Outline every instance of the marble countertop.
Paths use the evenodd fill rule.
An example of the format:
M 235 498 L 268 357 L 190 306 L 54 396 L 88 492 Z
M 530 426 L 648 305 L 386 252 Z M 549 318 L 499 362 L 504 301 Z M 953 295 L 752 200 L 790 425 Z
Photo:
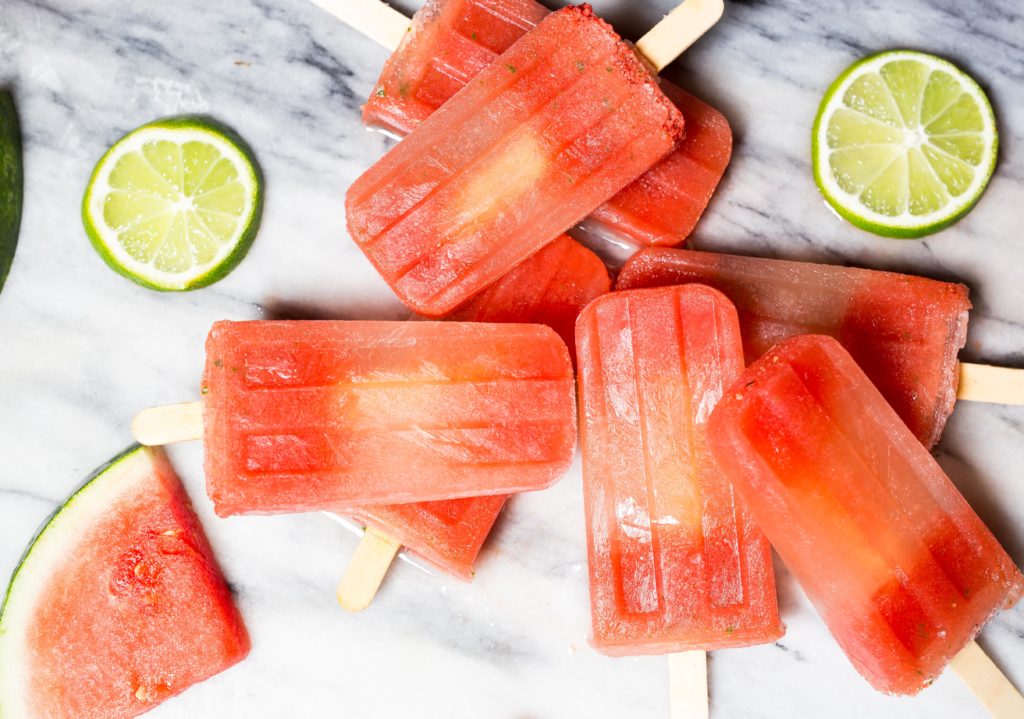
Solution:
M 14 86 L 25 132 L 26 201 L 20 246 L 0 306 L 0 576 L 7 576 L 36 528 L 90 470 L 130 443 L 129 420 L 139 408 L 196 397 L 206 332 L 215 319 L 268 317 L 401 318 L 406 314 L 345 234 L 342 197 L 346 187 L 385 150 L 389 141 L 362 128 L 357 108 L 370 91 L 388 53 L 305 0 L 163 1 L 3 0 L 0 16 L 0 83 Z M 1020 240 L 1024 178 L 1024 11 L 1018 0 L 866 0 L 853 9 L 833 0 L 730 0 L 724 19 L 666 74 L 724 111 L 737 133 L 734 161 L 693 240 L 692 246 L 909 271 L 968 282 L 975 306 L 965 358 L 1019 366 L 1024 362 L 1024 244 Z M 663 657 L 608 659 L 591 650 L 579 464 L 552 490 L 514 498 L 486 546 L 471 585 L 403 562 L 394 567 L 371 610 L 348 616 L 334 603 L 334 585 L 358 537 L 323 514 L 216 520 L 204 495 L 199 445 L 175 447 L 170 453 L 193 498 L 251 631 L 254 649 L 247 661 L 158 708 L 152 717 L 484 717 L 531 719 L 554 717 L 667 717 L 667 670 Z M 925 242 L 876 239 L 836 220 L 816 193 L 809 166 L 809 132 L 819 98 L 836 74 L 861 55 L 895 46 L 925 49 L 954 59 L 986 86 L 1000 120 L 1003 155 L 988 192 L 967 219 Z M 254 147 L 266 176 L 266 206 L 261 232 L 245 263 L 221 283 L 193 293 L 160 295 L 114 275 L 89 247 L 78 216 L 82 192 L 95 161 L 122 133 L 157 117 L 186 112 L 206 112 L 235 127 Z M 879 696 L 853 671 L 785 569 L 779 568 L 780 601 L 788 632 L 776 645 L 716 652 L 709 659 L 713 717 L 981 718 L 985 714 L 956 678 L 945 676 L 914 700 Z M 1017 561 L 1024 565 L 1024 408 L 960 403 L 937 451 L 939 461 Z M 1024 687 L 1024 604 L 989 624 L 980 641 L 1018 686 Z M 671 6 L 671 0 L 595 0 L 595 7 L 634 38 Z

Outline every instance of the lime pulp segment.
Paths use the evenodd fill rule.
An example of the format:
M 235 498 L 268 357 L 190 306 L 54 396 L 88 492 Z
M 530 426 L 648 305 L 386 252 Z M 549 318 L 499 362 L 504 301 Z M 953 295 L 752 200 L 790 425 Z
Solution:
M 918 237 L 942 229 L 966 214 L 981 195 L 993 171 L 997 155 L 998 138 L 992 109 L 982 89 L 968 76 L 946 60 L 919 52 L 894 51 L 874 55 L 855 64 L 836 80 L 821 103 L 813 132 L 813 160 L 816 181 L 826 199 L 839 214 L 864 229 L 887 236 Z
M 262 182 L 256 162 L 244 144 L 208 122 L 194 117 L 152 123 L 129 134 L 111 148 L 95 169 L 83 204 L 83 217 L 89 237 L 105 261 L 118 272 L 146 286 L 163 290 L 179 290 L 203 287 L 225 276 L 241 259 L 256 234 L 262 205 Z

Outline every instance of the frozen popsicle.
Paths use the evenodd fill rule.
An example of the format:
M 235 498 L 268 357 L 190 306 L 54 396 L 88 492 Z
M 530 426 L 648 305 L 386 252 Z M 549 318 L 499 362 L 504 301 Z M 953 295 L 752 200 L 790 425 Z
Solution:
M 1004 550 L 846 350 L 835 339 L 819 334 L 786 339 L 756 362 L 726 392 L 708 421 L 708 441 L 713 455 L 787 566 L 791 570 L 857 670 L 879 691 L 914 695 L 930 683 L 996 612 L 1015 603 L 1024 591 L 1024 579 Z
M 439 316 L 449 312 L 561 234 L 675 148 L 683 133 L 683 116 L 658 88 L 648 68 L 625 42 L 585 4 L 551 13 L 351 185 L 346 197 L 347 224 L 353 238 L 403 302 L 422 315 Z
M 356 509 L 352 513 L 353 517 L 381 531 L 443 570 L 466 580 L 472 579 L 474 562 L 489 532 L 507 499 L 507 495 L 493 495 L 452 500 L 388 505 L 372 505 Z
M 201 419 L 208 492 L 219 515 L 327 510 L 373 504 L 428 501 L 543 489 L 558 479 L 571 461 L 575 444 L 573 373 L 565 345 L 551 329 L 540 325 L 417 322 L 307 321 L 216 322 L 208 338 Z M 152 443 L 166 436 L 148 430 L 165 415 L 166 407 L 140 414 L 132 427 L 141 442 Z
M 364 123 L 403 138 L 550 12 L 534 0 L 428 0 L 415 15 L 409 32 L 389 34 L 403 41 L 388 61 L 372 94 L 363 109 Z M 712 196 L 731 157 L 732 135 L 728 122 L 720 112 L 664 79 L 660 87 L 686 118 L 685 137 L 671 154 L 593 212 L 574 229 L 572 234 L 589 241 L 601 237 L 620 245 L 679 245 L 689 235 Z M 387 21 L 374 23 L 374 28 L 391 24 Z M 379 0 L 362 0 L 368 6 Z M 401 25 L 404 18 L 390 21 Z
M 467 581 L 472 579 L 476 557 L 507 499 L 506 495 L 493 495 L 440 501 L 384 505 L 371 505 L 343 511 L 366 525 L 362 538 L 337 587 L 337 598 L 340 605 L 349 612 L 361 611 L 370 606 L 398 551 L 403 545 L 438 568 Z
M 706 420 L 724 390 L 740 375 L 744 366 L 737 312 L 724 296 L 709 287 L 689 286 L 611 293 L 593 302 L 581 315 L 576 331 L 585 504 L 594 646 L 610 655 L 664 653 L 743 646 L 776 640 L 783 632 L 778 611 L 769 545 L 710 454 L 706 442 Z
M 650 248 L 637 253 L 624 266 L 617 280 L 617 288 L 651 287 L 696 282 L 716 287 L 732 300 L 738 309 L 748 363 L 757 359 L 782 338 L 811 333 L 831 335 L 841 342 L 916 436 L 928 447 L 937 442 L 956 399 L 958 375 L 957 353 L 965 345 L 969 304 L 967 286 L 909 275 L 847 267 L 747 257 L 677 249 Z
M 518 265 L 505 275 L 449 315 L 447 319 L 476 322 L 515 322 L 544 324 L 552 328 L 560 335 L 572 354 L 575 343 L 575 324 L 580 311 L 594 299 L 610 291 L 610 279 L 606 267 L 595 254 L 564 234 Z

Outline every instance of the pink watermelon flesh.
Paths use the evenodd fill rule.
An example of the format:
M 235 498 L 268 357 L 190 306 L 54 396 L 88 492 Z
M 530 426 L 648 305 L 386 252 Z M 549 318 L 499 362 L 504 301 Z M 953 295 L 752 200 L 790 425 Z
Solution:
M 249 638 L 185 491 L 162 453 L 138 447 L 116 459 L 72 498 L 45 528 L 16 573 L 8 598 L 9 611 L 0 624 L 15 644 L 2 649 L 18 656 L 23 664 L 22 699 L 27 714 L 34 717 L 134 717 L 243 659 L 250 649 Z M 31 607 L 19 606 L 20 576 L 27 572 Z M 55 542 L 46 536 L 52 531 L 62 536 Z M 8 673 L 4 691 L 12 691 Z M 32 587 L 38 572 L 40 586 Z

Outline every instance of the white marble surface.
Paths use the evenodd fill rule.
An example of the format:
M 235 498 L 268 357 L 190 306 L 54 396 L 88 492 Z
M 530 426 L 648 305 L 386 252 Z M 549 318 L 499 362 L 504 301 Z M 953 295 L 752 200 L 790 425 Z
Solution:
M 196 396 L 205 334 L 214 319 L 270 316 L 394 318 L 404 314 L 343 231 L 342 196 L 347 185 L 384 150 L 386 140 L 361 129 L 357 108 L 373 84 L 387 53 L 304 0 L 135 0 L 3 0 L 0 4 L 0 82 L 15 86 L 26 135 L 26 203 L 21 244 L 0 304 L 0 573 L 6 576 L 39 523 L 90 470 L 129 443 L 129 419 L 138 408 Z M 969 282 L 975 305 L 966 357 L 1024 365 L 1024 245 L 1020 241 L 1024 179 L 1024 10 L 1018 0 L 867 0 L 854 6 L 832 0 L 732 0 L 723 21 L 667 74 L 724 110 L 738 136 L 733 164 L 695 237 L 694 246 L 907 270 Z M 204 496 L 199 445 L 172 451 L 240 603 L 255 645 L 249 660 L 154 711 L 153 717 L 500 717 L 667 717 L 667 675 L 663 658 L 606 659 L 590 648 L 579 465 L 553 490 L 514 499 L 483 553 L 472 585 L 397 564 L 370 611 L 348 616 L 335 605 L 332 588 L 357 537 L 322 515 L 216 520 Z M 869 51 L 902 46 L 932 50 L 962 63 L 989 89 L 1001 123 L 1002 157 L 990 189 L 973 213 L 954 228 L 921 243 L 875 239 L 837 221 L 817 197 L 808 164 L 810 126 L 821 94 L 838 71 Z M 268 181 L 263 229 L 248 258 L 228 279 L 206 290 L 173 296 L 146 291 L 111 273 L 86 242 L 79 218 L 80 198 L 93 163 L 123 132 L 161 115 L 204 111 L 232 125 L 254 146 Z M 914 700 L 877 696 L 851 669 L 789 576 L 780 568 L 781 606 L 789 632 L 778 645 L 718 652 L 711 657 L 710 682 L 715 717 L 980 717 L 984 714 L 957 679 L 947 676 Z M 938 451 L 939 460 L 1019 563 L 1024 563 L 1023 409 L 959 404 Z M 1024 686 L 1024 606 L 999 616 L 982 634 L 982 643 L 1020 686 Z M 670 0 L 610 0 L 594 3 L 634 37 L 670 6 Z

